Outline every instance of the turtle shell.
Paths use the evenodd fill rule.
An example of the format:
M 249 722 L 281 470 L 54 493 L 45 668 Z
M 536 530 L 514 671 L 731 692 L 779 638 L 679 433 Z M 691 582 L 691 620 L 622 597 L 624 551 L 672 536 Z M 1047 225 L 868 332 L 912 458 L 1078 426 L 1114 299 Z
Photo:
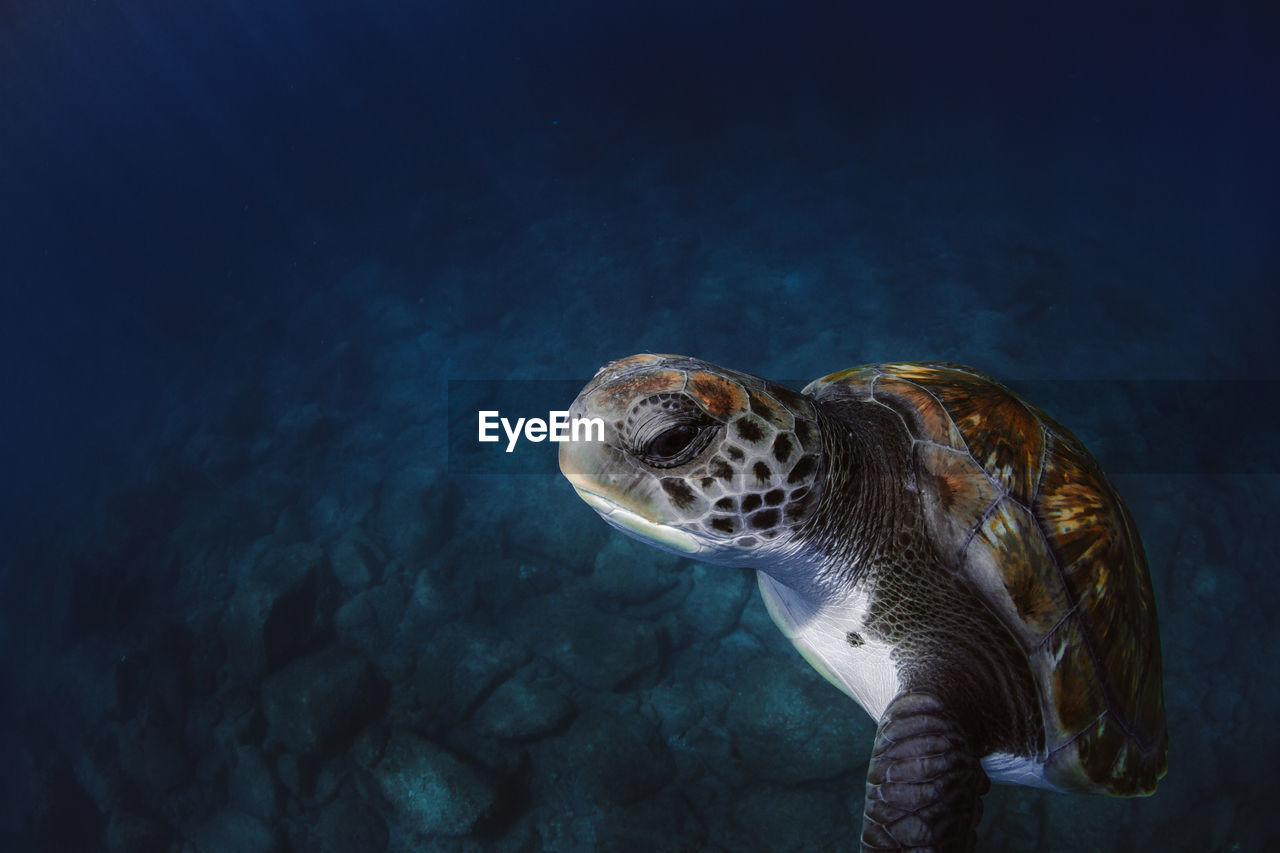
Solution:
M 1046 781 L 1061 789 L 1124 795 L 1150 794 L 1166 768 L 1167 741 L 1156 608 L 1143 546 L 1126 505 L 1082 444 L 1066 429 L 999 383 L 969 368 L 939 363 L 891 363 L 854 368 L 818 380 L 804 388 L 815 400 L 852 397 L 882 403 L 900 415 L 914 439 L 913 452 L 926 523 L 945 563 L 974 587 L 1022 645 L 1033 673 L 1045 728 L 1044 753 L 1033 758 L 1043 764 Z

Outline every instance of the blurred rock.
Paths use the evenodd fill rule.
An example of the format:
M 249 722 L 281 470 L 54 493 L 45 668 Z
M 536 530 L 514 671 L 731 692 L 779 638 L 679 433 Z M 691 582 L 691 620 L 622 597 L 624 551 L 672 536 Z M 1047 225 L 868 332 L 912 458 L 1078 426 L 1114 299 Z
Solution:
M 1141 799 L 1056 794 L 1044 792 L 1018 791 L 1015 796 L 1039 797 L 1041 802 L 1038 844 L 1032 850 L 1085 850 L 1100 853 L 1129 853 L 1134 850 L 1164 849 L 1163 845 L 1153 843 L 1156 839 L 1130 836 L 1130 829 L 1135 808 L 1143 804 Z M 1198 834 L 1208 827 L 1209 821 L 1184 821 L 1183 833 L 1194 832 Z M 1194 846 L 1188 845 L 1181 849 L 1220 850 L 1225 848 L 1204 842 L 1202 836 Z M 1202 809 L 1206 806 L 1203 798 L 1197 806 Z
M 262 709 L 267 721 L 269 737 L 290 752 L 301 755 L 322 755 L 333 754 L 344 749 L 361 729 L 381 716 L 388 697 L 388 684 L 368 661 L 334 645 L 319 653 L 296 661 L 264 681 L 262 691 Z
M 579 716 L 564 737 L 564 745 L 570 765 L 576 773 L 576 783 L 586 796 L 598 803 L 631 803 L 654 792 L 673 777 L 675 768 L 672 758 L 653 725 L 639 713 L 623 715 L 591 710 Z
M 741 612 L 738 627 L 754 637 L 767 648 L 781 649 L 791 647 L 790 643 L 785 639 L 770 616 L 761 596 L 755 593 L 748 595 Z M 756 585 L 753 577 L 752 586 Z
M 572 703 L 560 693 L 548 686 L 528 682 L 520 678 L 512 678 L 500 684 L 479 707 L 474 716 L 475 723 L 483 733 L 509 740 L 526 740 L 541 737 L 555 730 L 573 711 Z
M 238 581 L 221 628 L 232 665 L 245 677 L 254 678 L 275 670 L 294 658 L 318 648 L 329 638 L 340 589 L 330 569 L 323 549 L 313 543 L 298 543 L 283 549 L 268 545 Z
M 661 733 L 666 738 L 675 737 L 688 730 L 702 718 L 703 710 L 695 695 L 691 691 L 691 684 L 669 681 L 665 681 L 657 684 L 647 692 L 647 707 L 659 721 Z
M 359 592 L 339 607 L 334 615 L 334 625 L 338 635 L 343 644 L 359 650 L 370 658 L 376 658 L 384 651 L 394 645 L 399 624 L 407 602 L 406 589 L 394 578 L 377 586 Z
M 390 733 L 383 724 L 374 724 L 365 728 L 357 737 L 347 753 L 361 768 L 369 769 L 379 762 L 385 752 Z
M 681 622 L 690 626 L 698 636 L 708 639 L 715 639 L 725 636 L 737 625 L 745 604 L 755 587 L 754 573 L 732 568 L 693 563 L 690 573 L 694 587 L 678 611 Z
M 1216 726 L 1224 730 L 1240 730 L 1248 715 L 1247 703 L 1233 684 L 1224 684 L 1210 689 L 1204 706 L 1209 720 Z
M 595 554 L 614 536 L 593 511 L 583 505 L 567 482 L 560 478 L 531 477 L 524 481 L 520 490 L 476 501 L 462 520 L 470 530 L 483 531 L 496 530 L 501 532 L 503 555 L 537 565 L 556 565 L 575 573 L 586 573 L 592 569 Z
M 322 805 L 331 801 L 337 793 L 344 779 L 341 755 L 328 761 L 312 755 L 299 755 L 284 753 L 279 756 L 276 763 L 277 777 L 284 788 L 301 803 L 308 806 Z
M 386 823 L 379 814 L 354 796 L 342 796 L 323 808 L 315 824 L 315 848 L 321 853 L 379 853 L 386 849 L 389 835 Z
M 432 631 L 437 627 L 474 609 L 475 585 L 469 577 L 475 567 L 469 566 L 454 577 L 439 563 L 433 562 L 418 572 L 414 578 L 405 618 L 406 622 L 411 622 L 415 630 Z
M 149 815 L 120 806 L 110 816 L 106 830 L 106 847 L 113 853 L 168 853 L 175 837 L 167 825 L 160 820 Z
M 269 769 L 261 750 L 253 746 L 241 746 L 236 751 L 236 761 L 229 774 L 227 784 L 229 805 L 244 813 L 267 819 L 275 816 L 277 805 L 276 782 Z
M 148 725 L 137 721 L 122 727 L 118 734 L 117 746 L 120 766 L 148 797 L 158 798 L 186 783 L 191 775 L 191 763 L 179 738 L 179 733 L 164 725 Z
M 678 579 L 675 575 L 681 564 L 681 558 L 635 541 L 626 537 L 616 536 L 610 538 L 596 556 L 590 582 L 592 590 L 602 596 L 626 604 L 642 603 L 653 600 L 676 585 Z
M 337 422 L 316 403 L 309 402 L 283 412 L 276 426 L 275 437 L 287 446 L 299 447 L 304 453 L 313 453 L 332 439 L 338 428 Z
M 856 849 L 861 817 L 850 815 L 846 800 L 846 792 L 839 786 L 804 788 L 776 785 L 757 785 L 735 796 L 734 816 L 741 828 L 746 831 L 750 849 L 770 851 L 774 853 L 803 853 L 814 849 L 849 850 Z
M 1045 823 L 1044 812 L 1044 803 L 1048 798 L 1060 795 L 1015 786 L 993 785 L 992 789 L 983 799 L 983 813 L 979 830 L 980 838 L 993 839 L 998 834 L 1000 848 L 1011 853 L 1037 853 L 1041 848 L 1042 829 Z M 859 811 L 864 806 L 861 799 L 858 805 Z
M 612 690 L 642 672 L 656 668 L 660 655 L 659 631 L 652 623 L 615 615 L 606 615 L 597 610 L 588 596 L 571 594 L 541 596 L 526 603 L 511 621 L 512 630 L 533 652 L 549 659 L 574 680 L 596 690 Z
M 361 531 L 357 529 L 348 533 L 332 547 L 330 554 L 330 560 L 335 577 L 346 589 L 356 591 L 367 589 L 381 578 L 387 558 L 370 538 Z
M 417 700 L 419 712 L 435 723 L 449 725 L 464 719 L 490 690 L 529 659 L 529 653 L 520 645 L 487 626 L 463 623 L 452 623 L 441 628 L 421 656 L 410 687 Z
M 432 585 L 438 588 L 448 588 L 457 580 L 464 581 L 503 559 L 499 539 L 491 535 L 476 535 L 472 536 L 456 533 L 438 544 L 424 565 L 431 571 Z M 509 574 L 504 573 L 492 579 L 509 579 Z M 425 608 L 428 602 L 420 602 Z
M 414 568 L 424 564 L 441 544 L 443 513 L 448 491 L 453 487 L 433 469 L 414 468 L 400 471 L 379 485 L 372 518 L 373 532 L 384 545 L 387 559 Z
M 189 838 L 198 853 L 276 853 L 280 848 L 275 832 L 268 824 L 259 818 L 232 810 L 224 810 L 212 819 L 201 825 L 189 834 Z
M 610 808 L 597 825 L 594 849 L 603 853 L 628 853 L 641 850 L 656 853 L 681 853 L 692 850 L 711 853 L 705 843 L 706 830 L 704 822 L 685 798 L 669 788 L 643 800 Z
M 145 716 L 149 721 L 175 722 L 182 719 L 184 712 L 184 684 L 193 647 L 192 633 L 186 625 L 165 625 L 157 628 L 154 637 L 138 651 L 121 656 L 115 667 L 116 708 L 121 717 Z
M 478 772 L 428 741 L 406 730 L 398 730 L 392 733 L 383 757 L 372 770 L 379 789 L 393 807 L 399 823 L 407 832 L 424 837 L 467 835 L 494 809 L 497 797 L 494 786 Z
M 856 715 L 867 716 L 850 700 L 814 672 L 774 657 L 747 662 L 732 683 L 735 692 L 727 710 L 727 723 L 747 772 L 766 779 L 787 783 L 831 778 L 854 770 L 867 761 L 873 736 L 869 718 L 863 726 L 854 725 Z
M 494 557 L 466 566 L 466 573 L 475 580 L 473 595 L 479 597 L 485 609 L 491 612 L 504 613 L 522 609 L 528 601 L 541 595 L 559 592 L 570 577 L 563 567 L 540 560 Z

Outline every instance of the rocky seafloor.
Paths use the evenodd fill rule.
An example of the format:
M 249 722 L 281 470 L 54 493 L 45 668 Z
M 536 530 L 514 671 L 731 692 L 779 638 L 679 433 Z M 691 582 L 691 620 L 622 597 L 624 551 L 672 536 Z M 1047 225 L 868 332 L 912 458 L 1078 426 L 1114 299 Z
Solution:
M 769 621 L 749 574 L 667 556 L 614 534 L 555 472 L 546 443 L 459 464 L 451 381 L 586 380 L 602 362 L 642 351 L 680 352 L 778 380 L 805 381 L 867 361 L 931 359 L 965 362 L 1012 383 L 1044 381 L 1032 399 L 1080 435 L 1114 474 L 1146 541 L 1161 622 L 1170 738 L 1169 773 L 1152 799 L 1112 800 L 998 786 L 986 796 L 981 851 L 1280 851 L 1278 558 L 1277 199 L 1274 44 L 1264 4 L 1065 4 L 1042 19 L 1032 5 L 704 3 L 8 3 L 0 8 L 0 344 L 0 850 L 40 853 L 400 853 L 404 851 L 788 851 L 855 850 L 873 722 L 806 665 Z M 529 389 L 538 416 L 572 400 Z
M 806 666 L 769 620 L 749 574 L 666 555 L 611 532 L 558 476 L 479 475 L 451 470 L 438 438 L 446 404 L 437 360 L 445 344 L 403 320 L 412 308 L 392 302 L 367 310 L 359 360 L 350 341 L 332 341 L 307 366 L 292 358 L 265 365 L 262 385 L 211 387 L 201 413 L 178 418 L 156 437 L 145 474 L 124 493 L 105 493 L 100 518 L 35 563 L 14 552 L 6 582 L 8 667 L 16 701 L 6 722 L 5 837 L 13 850 L 230 851 L 847 850 L 855 847 L 873 725 L 863 712 Z M 1266 509 L 1278 505 L 1276 476 L 1118 476 L 1146 537 L 1162 620 L 1171 746 L 1168 776 L 1153 799 L 1119 801 L 997 786 L 986 799 L 982 849 L 997 851 L 1137 850 L 1263 850 L 1280 843 L 1266 810 L 1276 788 L 1267 771 L 1278 756 L 1272 713 L 1277 670 L 1276 586 L 1255 574 L 1277 561 Z M 367 392 L 342 396 L 351 370 Z

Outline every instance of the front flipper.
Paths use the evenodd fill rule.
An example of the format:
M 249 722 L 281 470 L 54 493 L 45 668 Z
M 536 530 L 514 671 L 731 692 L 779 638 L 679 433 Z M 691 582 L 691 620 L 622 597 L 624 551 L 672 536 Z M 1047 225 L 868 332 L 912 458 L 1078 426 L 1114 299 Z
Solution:
M 981 797 L 991 786 L 962 726 L 939 698 L 927 693 L 909 692 L 898 695 L 887 707 L 879 725 L 867 775 L 866 798 L 861 842 L 863 851 L 935 851 L 939 853 L 963 853 L 973 850 L 976 843 L 976 828 L 982 813 Z

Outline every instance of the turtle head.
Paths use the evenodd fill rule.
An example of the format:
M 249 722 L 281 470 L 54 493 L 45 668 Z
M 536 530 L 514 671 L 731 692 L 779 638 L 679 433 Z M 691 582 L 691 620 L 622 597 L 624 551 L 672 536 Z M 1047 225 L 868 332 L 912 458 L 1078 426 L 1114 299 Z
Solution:
M 682 356 L 642 354 L 606 364 L 579 394 L 569 410 L 569 420 L 597 418 L 603 423 L 603 436 L 589 429 L 560 445 L 559 466 L 581 497 L 612 525 L 634 537 L 664 549 L 718 563 L 757 565 L 763 557 L 781 558 L 800 546 L 796 532 L 812 514 L 823 482 L 822 443 L 813 403 L 801 394 L 776 383 Z

